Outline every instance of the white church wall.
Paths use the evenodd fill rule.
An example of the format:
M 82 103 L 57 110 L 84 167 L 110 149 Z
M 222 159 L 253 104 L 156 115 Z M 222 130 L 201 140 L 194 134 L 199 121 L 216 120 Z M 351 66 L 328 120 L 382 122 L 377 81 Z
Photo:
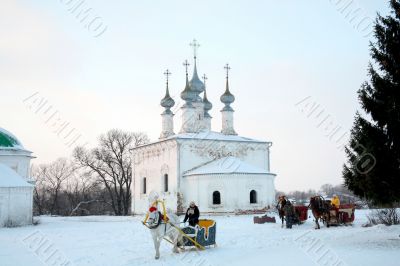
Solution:
M 177 185 L 178 181 L 177 164 L 178 162 L 176 140 L 169 140 L 171 141 L 162 142 L 147 146 L 139 149 L 135 151 L 134 178 L 134 199 L 132 203 L 132 209 L 134 213 L 143 213 L 147 211 L 149 204 L 148 195 L 153 191 L 157 192 L 162 200 L 164 198 L 168 208 L 176 210 L 177 206 Z M 168 174 L 168 192 L 165 191 L 165 174 Z M 146 179 L 146 193 L 143 193 L 143 183 L 145 177 Z
M 193 169 L 193 168 L 213 160 L 229 156 L 235 156 L 243 161 L 255 166 L 269 171 L 269 151 L 267 143 L 238 142 L 228 141 L 218 141 L 197 139 L 195 140 L 179 140 L 182 142 L 181 149 L 181 173 Z
M 32 215 L 33 193 L 33 187 L 28 187 L 26 188 L 0 188 L 0 227 L 5 225 L 9 225 L 18 226 L 27 225 L 32 223 Z
M 0 155 L 0 163 L 2 163 L 8 166 L 15 171 L 22 177 L 26 179 L 30 179 L 30 163 L 31 157 L 28 157 L 24 155 Z
M 186 208 L 191 200 L 199 201 L 207 206 L 207 212 L 232 211 L 239 209 L 259 208 L 259 205 L 270 205 L 273 201 L 275 192 L 273 178 L 265 178 L 257 184 L 253 185 L 246 183 L 250 180 L 248 176 L 239 176 L 234 184 L 230 178 L 223 178 L 218 181 L 204 183 L 203 179 L 195 181 L 182 176 L 187 171 L 207 163 L 215 159 L 230 156 L 238 157 L 243 161 L 255 166 L 269 171 L 269 143 L 223 141 L 204 140 L 198 139 L 172 139 L 143 147 L 135 150 L 134 181 L 134 199 L 132 203 L 132 212 L 137 213 L 143 213 L 147 211 L 149 203 L 148 196 L 151 191 L 157 191 L 161 199 L 165 199 L 168 207 L 177 210 L 177 193 L 182 191 L 183 199 L 183 207 Z M 210 189 L 221 189 L 225 204 L 221 206 L 210 206 Z M 256 190 L 261 202 L 252 206 L 248 204 L 251 187 Z M 164 184 L 164 174 L 168 174 L 169 184 L 167 193 L 163 192 Z M 247 187 L 246 195 L 238 197 L 237 189 Z M 143 193 L 143 178 L 146 178 L 146 194 Z
M 187 171 L 216 159 L 233 155 L 250 164 L 269 171 L 269 151 L 267 143 L 238 142 L 228 141 L 219 141 L 193 139 L 189 140 L 179 140 L 182 142 L 180 152 L 181 177 Z M 219 187 L 228 193 L 223 192 L 226 202 L 232 202 L 227 205 L 215 206 L 211 208 L 209 205 L 209 190 L 215 188 L 209 188 L 209 183 L 204 184 L 204 180 L 198 180 L 194 181 L 187 177 L 182 177 L 182 187 L 184 206 L 186 208 L 192 200 L 196 199 L 207 205 L 207 212 L 231 211 L 243 208 L 257 208 L 257 206 L 248 206 L 246 198 L 240 197 L 236 197 L 237 193 L 232 193 L 238 188 L 235 186 L 242 187 L 247 185 L 241 182 L 236 182 L 234 186 L 230 179 L 223 179 L 210 186 Z M 259 190 L 263 200 L 260 204 L 268 203 L 265 207 L 273 202 L 275 190 L 273 181 L 269 182 L 268 179 L 262 179 Z M 248 180 L 243 177 L 239 180 Z M 208 195 L 206 199 L 204 195 Z
M 233 212 L 239 210 L 244 210 L 261 209 L 273 204 L 275 196 L 274 179 L 274 175 L 257 175 L 236 174 L 232 175 L 202 175 L 185 177 L 183 183 L 184 189 L 188 192 L 186 196 L 189 201 L 194 200 L 197 204 L 202 212 Z M 221 198 L 221 204 L 217 205 L 213 205 L 213 192 L 219 191 Z M 250 202 L 250 191 L 255 190 L 257 194 L 257 202 L 252 204 Z

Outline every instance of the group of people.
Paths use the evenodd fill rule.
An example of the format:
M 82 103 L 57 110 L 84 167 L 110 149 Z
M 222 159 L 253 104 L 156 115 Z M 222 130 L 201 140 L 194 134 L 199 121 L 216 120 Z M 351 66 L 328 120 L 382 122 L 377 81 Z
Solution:
M 286 196 L 282 195 L 279 198 L 278 203 L 276 207 L 279 210 L 283 210 L 288 218 L 289 219 L 289 223 L 294 223 L 295 217 L 296 215 L 294 207 L 290 201 L 290 200 L 286 199 Z M 186 212 L 185 217 L 183 222 L 185 223 L 188 222 L 190 226 L 194 226 L 193 227 L 199 223 L 200 212 L 194 201 L 192 201 L 189 206 L 189 207 Z M 331 201 L 331 204 L 333 208 L 338 209 L 340 205 L 340 200 L 338 196 L 337 195 L 333 195 L 333 197 Z

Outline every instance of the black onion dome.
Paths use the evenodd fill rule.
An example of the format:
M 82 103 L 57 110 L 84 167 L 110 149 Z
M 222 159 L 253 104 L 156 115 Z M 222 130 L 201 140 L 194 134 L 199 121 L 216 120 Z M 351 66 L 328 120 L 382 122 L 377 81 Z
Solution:
M 161 100 L 161 103 L 160 103 L 162 107 L 166 108 L 168 110 L 174 106 L 175 105 L 175 101 L 173 99 L 170 95 L 169 92 L 168 84 L 167 83 L 166 93 L 165 97 Z
M 197 65 L 195 60 L 194 70 L 192 78 L 190 81 L 189 86 L 190 84 L 190 89 L 197 94 L 197 96 L 201 93 L 204 92 L 205 88 L 205 86 L 203 82 L 202 82 L 198 76 L 197 71 Z
M 211 102 L 209 101 L 207 97 L 207 93 L 205 89 L 204 94 L 203 100 L 204 106 L 204 110 L 207 112 L 211 110 L 213 106 Z
M 229 106 L 235 101 L 235 96 L 230 92 L 229 87 L 229 83 L 227 78 L 226 83 L 226 88 L 225 92 L 220 98 L 221 102 L 225 104 L 224 110 L 231 110 L 233 109 Z
M 181 95 L 181 99 L 185 101 L 188 104 L 190 104 L 196 100 L 197 96 L 197 94 L 193 91 L 191 90 L 188 79 L 188 75 L 186 72 L 186 83 L 184 91 L 182 91 Z

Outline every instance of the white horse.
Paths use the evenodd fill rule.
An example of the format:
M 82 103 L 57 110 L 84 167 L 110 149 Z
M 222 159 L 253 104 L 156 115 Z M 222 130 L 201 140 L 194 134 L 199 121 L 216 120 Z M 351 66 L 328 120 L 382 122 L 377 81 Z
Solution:
M 162 222 L 159 212 L 154 212 L 149 215 L 148 223 L 149 223 L 152 236 L 156 253 L 155 259 L 160 259 L 160 252 L 159 250 L 161 242 L 164 238 L 168 238 L 173 244 L 173 253 L 179 253 L 178 243 L 182 243 L 182 234 L 173 226 L 179 227 L 180 222 L 179 217 L 169 210 L 167 210 L 168 223 Z
M 155 259 L 160 259 L 160 252 L 159 250 L 161 242 L 164 238 L 168 238 L 173 244 L 173 252 L 178 253 L 179 251 L 178 244 L 183 242 L 181 233 L 175 228 L 178 227 L 179 229 L 180 220 L 178 216 L 173 213 L 170 209 L 167 209 L 166 212 L 168 218 L 168 222 L 166 224 L 163 220 L 159 211 L 155 211 L 150 213 L 148 219 L 148 226 L 150 229 L 152 236 L 156 253 Z M 149 196 L 150 207 L 153 201 L 154 202 L 159 199 L 158 193 L 152 191 Z

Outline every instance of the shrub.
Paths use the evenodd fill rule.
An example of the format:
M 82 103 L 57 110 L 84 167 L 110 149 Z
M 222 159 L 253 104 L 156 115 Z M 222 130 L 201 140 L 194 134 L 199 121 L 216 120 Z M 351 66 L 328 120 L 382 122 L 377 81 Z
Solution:
M 369 222 L 365 225 L 366 227 L 381 224 L 387 225 L 387 226 L 400 224 L 400 215 L 397 210 L 396 208 L 392 208 L 388 209 L 384 209 L 378 210 L 373 211 L 370 215 L 367 216 Z

